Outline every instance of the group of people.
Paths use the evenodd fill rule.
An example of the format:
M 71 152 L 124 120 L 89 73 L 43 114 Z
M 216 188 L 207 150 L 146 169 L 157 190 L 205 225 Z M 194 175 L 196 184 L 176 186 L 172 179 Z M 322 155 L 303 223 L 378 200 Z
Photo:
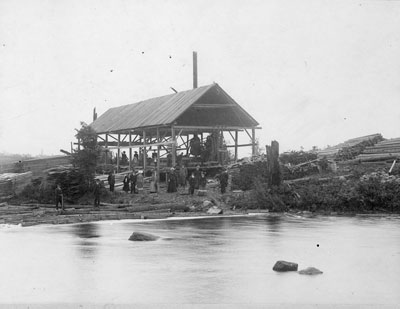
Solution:
M 199 165 L 197 165 L 195 170 L 188 175 L 188 170 L 183 164 L 178 170 L 171 168 L 168 174 L 167 183 L 167 192 L 170 193 L 177 192 L 178 185 L 184 188 L 189 184 L 189 194 L 193 195 L 195 190 L 206 190 L 207 180 L 205 171 L 201 170 Z M 225 193 L 228 182 L 228 172 L 224 169 L 220 174 L 216 176 L 220 183 L 221 193 Z
M 130 192 L 132 195 L 132 193 L 137 194 L 139 189 L 143 188 L 143 181 L 144 179 L 143 172 L 139 171 L 140 172 L 132 172 L 128 175 L 125 175 L 124 179 L 123 180 L 123 191 L 127 193 Z
M 199 164 L 193 172 L 188 177 L 188 169 L 182 164 L 178 169 L 171 168 L 167 174 L 167 192 L 170 193 L 177 192 L 177 188 L 182 187 L 185 191 L 188 184 L 189 190 L 189 194 L 193 195 L 196 189 L 199 190 L 206 190 L 207 180 L 205 172 L 201 170 Z M 127 193 L 137 193 L 143 186 L 144 180 L 143 171 L 136 172 L 132 171 L 129 175 L 125 175 L 123 182 L 123 190 Z M 94 197 L 94 205 L 97 210 L 100 206 L 100 201 L 101 191 L 103 186 L 98 178 L 96 180 L 93 191 Z M 59 210 L 59 204 L 63 211 L 65 210 L 63 194 L 60 184 L 57 184 L 55 191 L 55 196 L 56 210 Z M 226 192 L 226 188 L 228 184 L 228 174 L 225 169 L 216 177 L 219 181 L 222 195 Z M 115 187 L 115 175 L 112 171 L 108 176 L 109 191 L 113 192 Z M 151 192 L 157 192 L 157 181 L 156 172 L 153 171 L 150 189 Z
M 143 161 L 143 157 L 145 154 L 146 158 L 146 161 L 148 165 L 152 165 L 156 166 L 157 164 L 157 152 L 155 151 L 152 152 L 151 157 L 148 156 L 147 153 L 140 150 L 140 154 L 136 151 L 134 151 L 133 157 L 131 163 L 135 166 L 141 165 Z M 120 164 L 124 166 L 129 165 L 129 159 L 125 151 L 123 151 L 121 155 L 121 157 Z
M 55 194 L 55 207 L 57 211 L 59 210 L 59 206 L 60 206 L 62 211 L 65 211 L 64 196 L 62 189 L 60 184 L 57 184 L 54 192 Z M 95 209 L 99 209 L 100 205 L 100 198 L 102 189 L 102 185 L 99 179 L 96 179 L 95 182 L 93 191 L 94 197 L 94 205 Z

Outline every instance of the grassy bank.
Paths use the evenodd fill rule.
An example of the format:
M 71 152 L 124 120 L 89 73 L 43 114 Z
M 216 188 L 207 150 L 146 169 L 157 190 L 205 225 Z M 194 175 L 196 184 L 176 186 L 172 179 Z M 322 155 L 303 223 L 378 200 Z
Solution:
M 374 169 L 357 166 L 355 167 L 348 167 L 341 172 L 337 173 L 331 173 L 327 172 L 315 174 L 302 178 L 283 181 L 281 185 L 272 187 L 267 184 L 261 176 L 253 178 L 251 188 L 232 202 L 235 207 L 248 209 L 259 208 L 267 209 L 271 211 L 308 211 L 324 213 L 365 213 L 371 212 L 400 213 L 400 179 L 399 175 L 390 175 L 383 169 Z

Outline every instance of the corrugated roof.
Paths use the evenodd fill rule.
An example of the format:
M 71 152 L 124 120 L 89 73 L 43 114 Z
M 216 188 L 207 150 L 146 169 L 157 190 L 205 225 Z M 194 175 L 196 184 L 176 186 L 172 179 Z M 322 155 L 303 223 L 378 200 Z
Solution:
M 154 98 L 135 103 L 109 109 L 90 125 L 97 133 L 118 132 L 116 131 L 131 130 L 137 128 L 142 128 L 152 126 L 168 125 L 174 123 L 177 118 L 202 97 L 205 93 L 214 88 L 222 89 L 216 84 L 212 84 L 181 92 L 164 96 Z M 238 105 L 250 122 L 254 125 L 259 124 Z

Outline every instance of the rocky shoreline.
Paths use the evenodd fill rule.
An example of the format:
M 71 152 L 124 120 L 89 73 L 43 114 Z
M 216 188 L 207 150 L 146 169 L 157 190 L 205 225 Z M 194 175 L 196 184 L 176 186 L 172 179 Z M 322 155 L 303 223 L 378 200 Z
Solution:
M 107 199 L 106 202 L 102 202 L 98 209 L 89 204 L 89 200 L 79 204 L 65 204 L 65 210 L 56 210 L 53 204 L 32 203 L 20 201 L 16 201 L 0 204 L 0 224 L 11 225 L 31 226 L 42 224 L 67 224 L 108 220 L 143 219 L 162 219 L 172 217 L 188 217 L 211 216 L 220 214 L 229 215 L 243 215 L 247 213 L 244 209 L 232 210 L 230 206 L 224 202 L 220 195 L 210 191 L 206 196 L 191 196 L 177 192 L 172 194 L 168 193 L 148 194 L 126 194 L 118 191 L 112 200 Z M 228 194 L 225 198 L 229 199 Z
M 173 203 L 132 205 L 102 204 L 99 210 L 90 205 L 68 205 L 64 211 L 55 209 L 54 205 L 46 204 L 33 204 L 11 205 L 4 203 L 0 205 L 0 225 L 16 225 L 24 227 L 39 225 L 49 225 L 70 224 L 111 220 L 121 220 L 134 219 L 138 220 L 197 217 L 234 216 L 244 216 L 254 214 L 279 214 L 294 218 L 322 216 L 382 216 L 388 215 L 391 213 L 373 212 L 362 213 L 348 212 L 339 213 L 335 212 L 314 212 L 292 209 L 288 212 L 278 213 L 271 213 L 265 209 L 240 209 L 232 210 L 226 204 L 221 207 L 222 212 L 218 214 L 209 213 L 206 209 L 192 209 L 188 211 L 186 205 Z

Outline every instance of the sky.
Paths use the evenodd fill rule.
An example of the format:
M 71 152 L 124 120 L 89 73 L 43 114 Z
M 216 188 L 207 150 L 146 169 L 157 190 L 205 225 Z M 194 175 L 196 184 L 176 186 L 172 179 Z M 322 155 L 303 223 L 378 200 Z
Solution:
M 400 1 L 342 1 L 190 0 L 134 0 L 126 1 L 92 0 L 0 0 L 0 152 L 37 155 L 58 155 L 60 149 L 69 150 L 82 121 L 91 124 L 94 107 L 100 115 L 110 108 L 172 93 L 171 87 L 179 91 L 192 89 L 192 51 L 198 52 L 198 82 L 200 86 L 216 82 L 240 105 L 258 121 L 262 129 L 255 132 L 261 148 L 275 140 L 279 142 L 281 151 L 320 148 L 340 143 L 351 138 L 377 133 L 381 133 L 385 138 L 400 138 Z

